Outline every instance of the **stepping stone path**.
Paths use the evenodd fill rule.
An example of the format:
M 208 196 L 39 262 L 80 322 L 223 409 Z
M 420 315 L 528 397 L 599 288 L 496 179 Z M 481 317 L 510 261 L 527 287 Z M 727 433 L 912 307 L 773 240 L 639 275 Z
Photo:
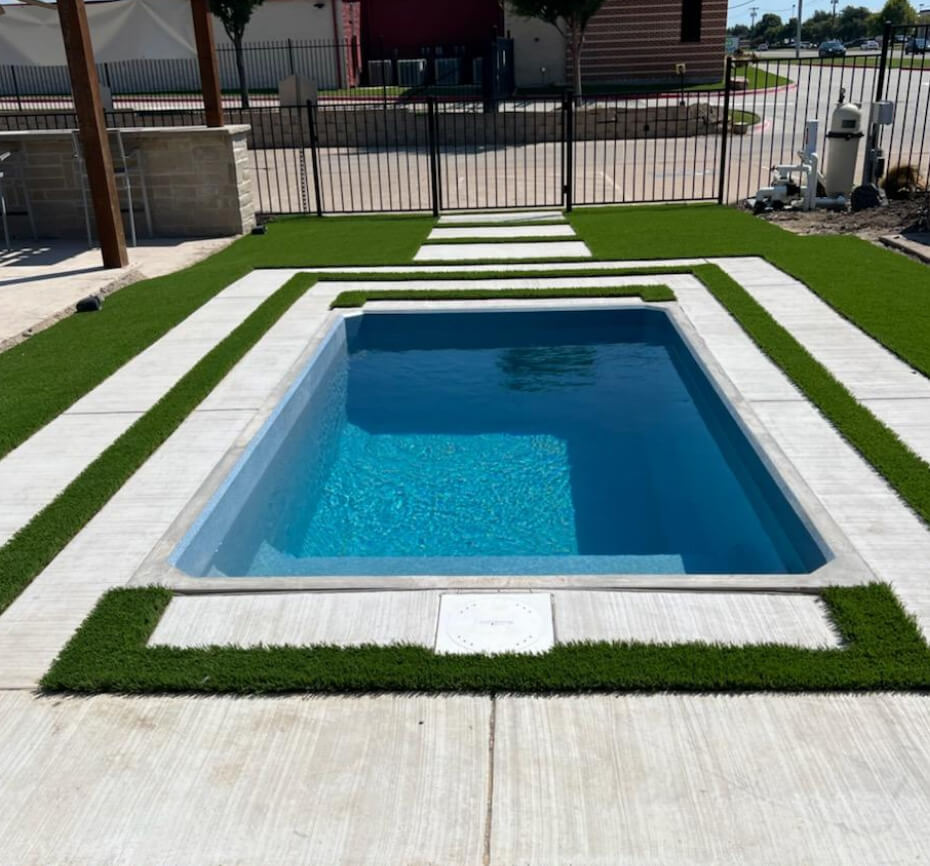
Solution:
M 438 226 L 434 228 L 415 256 L 414 262 L 469 262 L 490 260 L 511 261 L 532 261 L 569 258 L 591 258 L 591 252 L 577 236 L 561 211 L 545 210 L 526 212 L 455 214 L 440 217 Z

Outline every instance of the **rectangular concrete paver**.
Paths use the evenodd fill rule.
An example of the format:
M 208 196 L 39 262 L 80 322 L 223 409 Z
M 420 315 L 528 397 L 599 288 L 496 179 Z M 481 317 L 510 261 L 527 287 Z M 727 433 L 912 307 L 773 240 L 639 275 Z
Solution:
M 772 643 L 819 648 L 839 645 L 840 641 L 819 598 L 807 595 L 687 592 L 553 592 L 557 641 L 564 642 L 591 640 L 675 643 L 696 641 L 734 645 Z
M 497 226 L 490 225 L 485 227 L 438 227 L 433 229 L 428 236 L 428 240 L 433 241 L 456 239 L 495 239 L 518 238 L 559 238 L 574 237 L 575 233 L 571 225 L 567 224 L 556 224 Z
M 162 644 L 182 647 L 216 645 L 252 646 L 333 644 L 342 645 L 409 643 L 431 646 L 435 638 L 440 592 L 417 592 L 293 593 L 260 593 L 254 594 L 177 596 L 172 600 L 148 642 L 152 645 Z
M 582 241 L 555 241 L 551 242 L 475 243 L 451 244 L 424 244 L 414 256 L 414 262 L 487 260 L 548 259 L 567 257 L 590 257 L 591 253 Z
M 0 694 L 0 773 L 3 807 L 0 811 L 0 861 L 17 866 L 254 866 L 301 864 L 343 864 L 357 866 L 425 863 L 476 866 L 483 860 L 489 768 L 489 700 L 467 697 L 439 700 L 424 698 L 135 698 L 43 699 L 22 692 Z
M 491 864 L 603 865 L 770 864 L 779 866 L 918 863 L 924 861 L 930 820 L 930 748 L 926 734 L 930 720 L 930 702 L 924 696 L 587 696 L 555 699 L 501 698 L 496 702 Z
M 564 212 L 557 210 L 515 211 L 497 212 L 478 211 L 441 215 L 438 221 L 440 225 L 471 224 L 491 224 L 503 222 L 520 222 L 524 223 L 558 221 L 565 221 Z

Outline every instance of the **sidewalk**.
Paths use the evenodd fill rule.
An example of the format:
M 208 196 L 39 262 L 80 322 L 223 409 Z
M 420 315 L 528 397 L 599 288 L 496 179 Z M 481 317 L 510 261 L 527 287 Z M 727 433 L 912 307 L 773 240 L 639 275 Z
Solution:
M 73 312 L 76 301 L 91 294 L 105 295 L 136 281 L 169 273 L 189 266 L 232 243 L 234 237 L 190 240 L 152 239 L 129 249 L 130 266 L 122 269 L 103 269 L 99 248 L 89 249 L 84 241 L 64 240 L 40 241 L 8 250 L 0 249 L 0 352 Z

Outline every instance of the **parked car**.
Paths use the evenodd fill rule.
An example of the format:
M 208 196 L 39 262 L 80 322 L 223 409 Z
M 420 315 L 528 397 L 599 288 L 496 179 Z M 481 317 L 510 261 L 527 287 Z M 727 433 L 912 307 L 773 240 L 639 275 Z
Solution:
M 762 42 L 757 46 L 756 50 L 761 51 L 765 51 L 769 49 L 769 46 L 767 42 Z
M 927 53 L 928 47 L 928 39 L 921 37 L 911 37 L 905 45 L 905 53 L 914 54 L 922 54 Z
M 862 43 L 861 48 L 863 50 L 880 50 L 880 45 L 876 40 L 870 39 L 871 40 L 866 40 Z
M 863 43 L 867 40 L 863 37 L 861 37 L 852 40 L 845 43 L 845 47 L 848 49 L 853 48 L 858 48 L 863 47 Z
M 845 57 L 846 50 L 842 43 L 836 40 L 830 40 L 821 43 L 818 49 L 818 54 L 819 58 L 824 58 Z

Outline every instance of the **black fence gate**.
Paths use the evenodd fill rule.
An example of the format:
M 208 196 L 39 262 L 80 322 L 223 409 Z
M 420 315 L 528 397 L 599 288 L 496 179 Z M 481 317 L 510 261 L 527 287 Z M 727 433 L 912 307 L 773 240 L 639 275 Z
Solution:
M 702 88 L 575 97 L 570 94 L 512 96 L 512 44 L 498 39 L 496 69 L 484 66 L 480 75 L 495 83 L 476 92 L 421 92 L 415 88 L 389 94 L 386 88 L 332 91 L 314 104 L 290 107 L 268 104 L 241 110 L 227 103 L 226 122 L 248 124 L 254 198 L 260 214 L 389 212 L 516 208 L 706 200 L 736 203 L 768 185 L 773 165 L 796 162 L 807 118 L 819 118 L 822 137 L 842 88 L 846 100 L 863 103 L 864 115 L 875 98 L 895 103 L 895 123 L 881 129 L 878 144 L 885 149 L 887 165 L 912 165 L 917 176 L 930 176 L 930 95 L 929 24 L 886 28 L 880 51 L 859 50 L 837 59 L 791 50 L 727 60 L 723 82 Z M 203 124 L 202 110 L 169 102 L 155 110 L 143 101 L 107 114 L 108 125 L 126 127 Z M 13 105 L 0 112 L 0 130 L 74 127 L 74 111 L 18 112 Z

